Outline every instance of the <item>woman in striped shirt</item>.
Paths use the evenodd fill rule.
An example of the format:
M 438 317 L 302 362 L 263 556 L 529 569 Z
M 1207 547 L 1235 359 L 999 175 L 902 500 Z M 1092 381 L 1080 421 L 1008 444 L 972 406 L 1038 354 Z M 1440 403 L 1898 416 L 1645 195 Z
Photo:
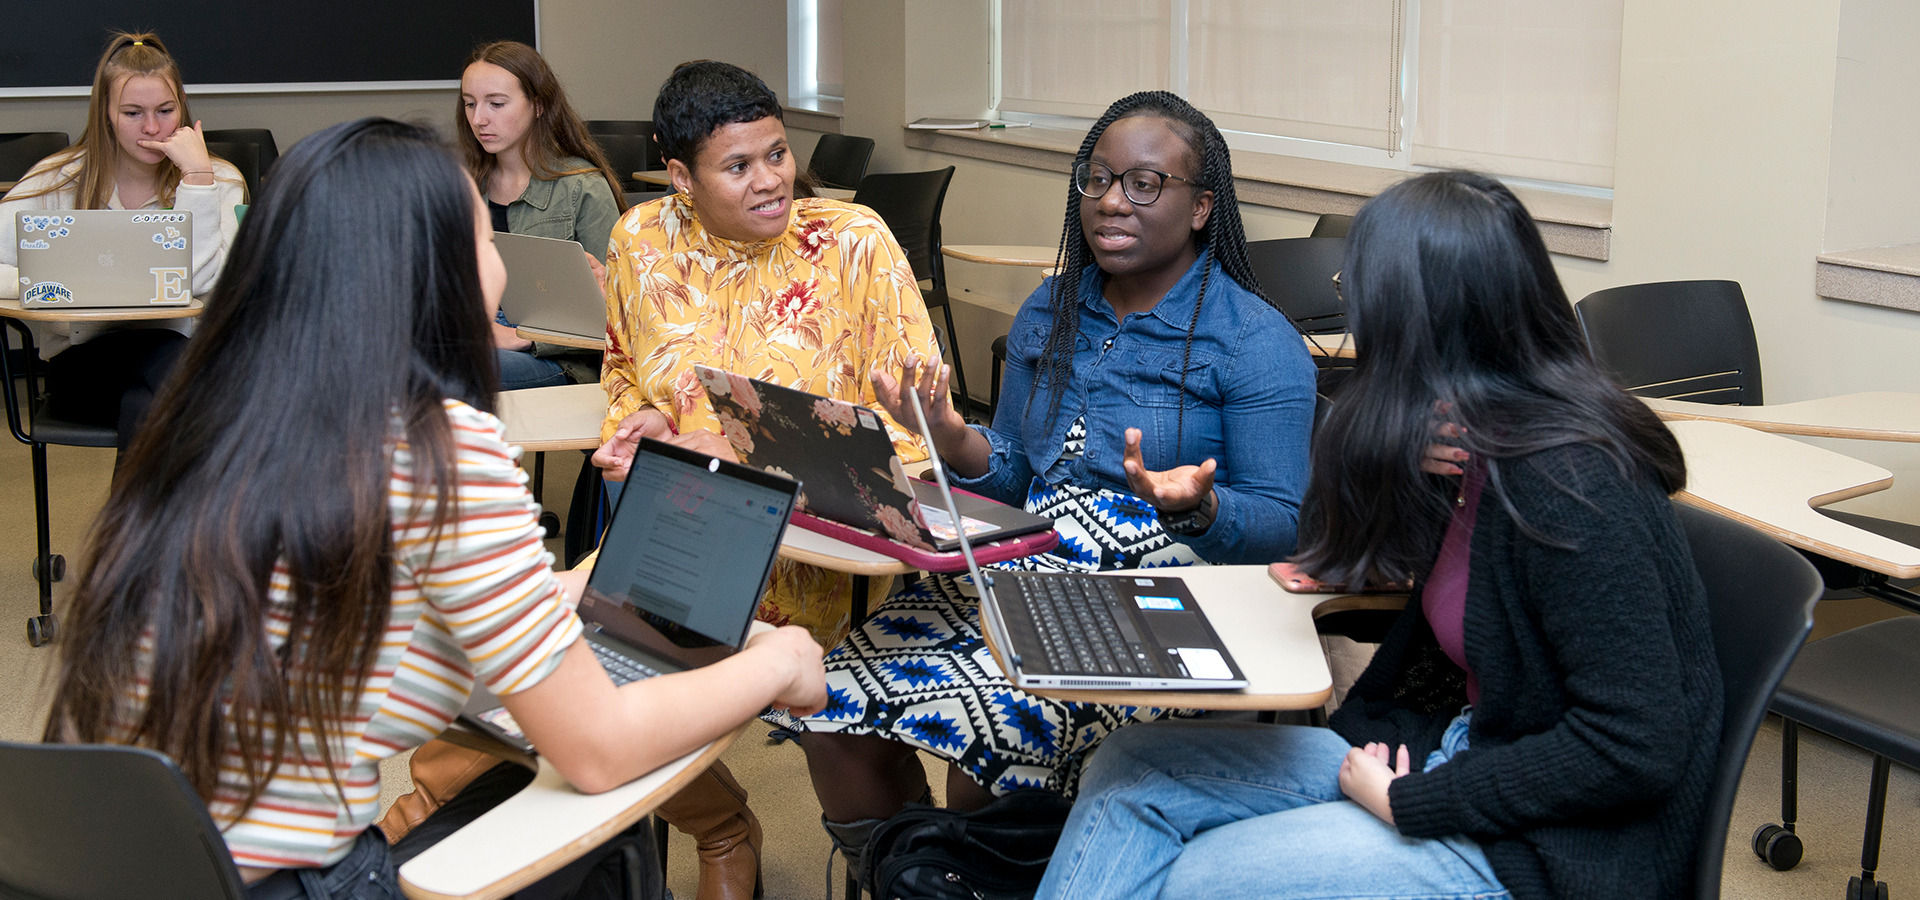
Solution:
M 524 478 L 492 412 L 497 378 L 487 327 L 506 280 L 479 193 L 428 130 L 371 118 L 332 127 L 296 144 L 251 212 L 179 371 L 163 391 L 104 508 L 71 605 L 47 736 L 50 740 L 135 743 L 169 754 L 208 805 L 255 896 L 305 896 L 306 886 L 382 883 L 398 899 L 393 859 L 376 828 L 379 761 L 428 740 L 456 717 L 476 681 L 491 689 L 558 770 L 583 792 L 606 791 L 710 741 L 771 705 L 813 711 L 825 697 L 818 645 L 800 628 L 777 629 L 720 664 L 615 688 L 593 656 L 571 607 L 585 573 L 554 574 Z

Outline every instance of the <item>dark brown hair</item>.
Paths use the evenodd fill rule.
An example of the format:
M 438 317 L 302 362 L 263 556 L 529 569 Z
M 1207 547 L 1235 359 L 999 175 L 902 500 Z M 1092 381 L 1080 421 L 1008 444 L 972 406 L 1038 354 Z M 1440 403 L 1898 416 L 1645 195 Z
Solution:
M 451 514 L 457 460 L 443 401 L 450 397 L 490 412 L 497 376 L 479 280 L 473 188 L 431 130 L 379 118 L 330 127 L 299 142 L 282 158 L 242 228 L 192 341 L 131 448 L 93 532 L 64 627 L 47 740 L 126 742 L 153 748 L 174 759 L 203 800 L 213 801 L 229 753 L 239 758 L 247 794 L 232 815 L 251 807 L 283 762 L 333 768 L 348 751 L 341 724 L 352 719 L 388 626 L 395 563 L 389 497 L 396 440 L 411 454 L 416 509 L 430 509 L 435 537 Z M 320 758 L 302 757 L 300 730 L 313 733 Z M 283 604 L 270 602 L 276 572 L 287 584 Z M 269 627 L 284 625 L 286 638 L 276 646 Z M 148 684 L 144 706 L 135 702 L 142 679 Z

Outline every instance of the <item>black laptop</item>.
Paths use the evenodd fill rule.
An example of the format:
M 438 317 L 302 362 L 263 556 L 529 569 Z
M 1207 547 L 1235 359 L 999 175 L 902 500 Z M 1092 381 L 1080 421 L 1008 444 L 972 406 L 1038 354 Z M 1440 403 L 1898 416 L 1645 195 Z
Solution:
M 924 543 L 940 552 L 951 552 L 960 546 L 951 515 L 935 484 L 908 478 L 879 414 L 872 409 L 705 366 L 694 367 L 736 456 L 752 467 L 778 471 L 806 483 L 803 512 L 878 534 L 908 544 Z M 962 493 L 954 497 L 971 542 L 981 543 L 1052 529 L 1053 520 L 982 497 Z
M 578 610 L 586 628 L 585 638 L 617 685 L 656 675 L 693 669 L 724 659 L 743 648 L 800 488 L 798 482 L 656 441 L 641 441 Z M 530 752 L 533 748 L 499 700 L 477 682 L 461 717 L 512 746 Z

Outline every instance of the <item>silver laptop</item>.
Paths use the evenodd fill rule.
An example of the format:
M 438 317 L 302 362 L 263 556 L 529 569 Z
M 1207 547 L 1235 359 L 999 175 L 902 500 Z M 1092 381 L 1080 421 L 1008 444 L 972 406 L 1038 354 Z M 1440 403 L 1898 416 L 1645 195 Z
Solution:
M 602 341 L 606 338 L 607 308 L 604 293 L 595 279 L 579 242 L 497 232 L 494 240 L 509 276 L 500 304 L 509 321 L 524 329 L 566 337 Z
M 959 543 L 978 593 L 983 630 L 1001 650 L 1010 680 L 1016 687 L 1140 690 L 1219 690 L 1244 688 L 1249 684 L 1180 577 L 1082 573 L 982 572 L 974 559 L 970 542 L 962 529 Z M 937 486 L 952 516 L 959 518 L 917 394 L 909 391 L 922 434 L 933 457 Z
M 52 210 L 16 212 L 15 223 L 21 306 L 28 308 L 183 306 L 192 301 L 192 214 L 181 210 Z
M 711 664 L 737 652 L 745 643 L 800 487 L 798 482 L 652 440 L 641 441 L 577 613 L 586 625 L 586 639 L 616 685 Z M 533 748 L 498 698 L 476 683 L 461 718 L 525 752 Z

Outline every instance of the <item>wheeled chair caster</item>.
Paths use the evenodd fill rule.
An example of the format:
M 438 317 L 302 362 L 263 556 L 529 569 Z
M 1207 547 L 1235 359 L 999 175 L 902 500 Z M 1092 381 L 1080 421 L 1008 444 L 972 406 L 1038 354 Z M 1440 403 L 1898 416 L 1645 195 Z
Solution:
M 54 615 L 42 615 L 28 618 L 27 629 L 30 645 L 37 648 L 52 642 L 57 637 L 57 625 Z
M 1888 900 L 1888 885 L 1884 882 L 1864 882 L 1860 876 L 1852 876 L 1849 881 L 1846 894 L 1847 900 Z M 1867 888 L 1865 884 L 1871 884 L 1872 888 Z
M 1804 849 L 1801 841 L 1795 833 L 1775 824 L 1767 823 L 1759 827 L 1753 834 L 1752 847 L 1757 856 L 1778 871 L 1786 871 L 1794 868 L 1801 861 Z
M 45 558 L 49 575 L 48 582 L 63 582 L 66 571 L 64 556 L 59 554 L 52 554 Z M 42 573 L 42 559 L 35 559 L 32 564 L 32 576 L 36 581 L 40 580 Z

